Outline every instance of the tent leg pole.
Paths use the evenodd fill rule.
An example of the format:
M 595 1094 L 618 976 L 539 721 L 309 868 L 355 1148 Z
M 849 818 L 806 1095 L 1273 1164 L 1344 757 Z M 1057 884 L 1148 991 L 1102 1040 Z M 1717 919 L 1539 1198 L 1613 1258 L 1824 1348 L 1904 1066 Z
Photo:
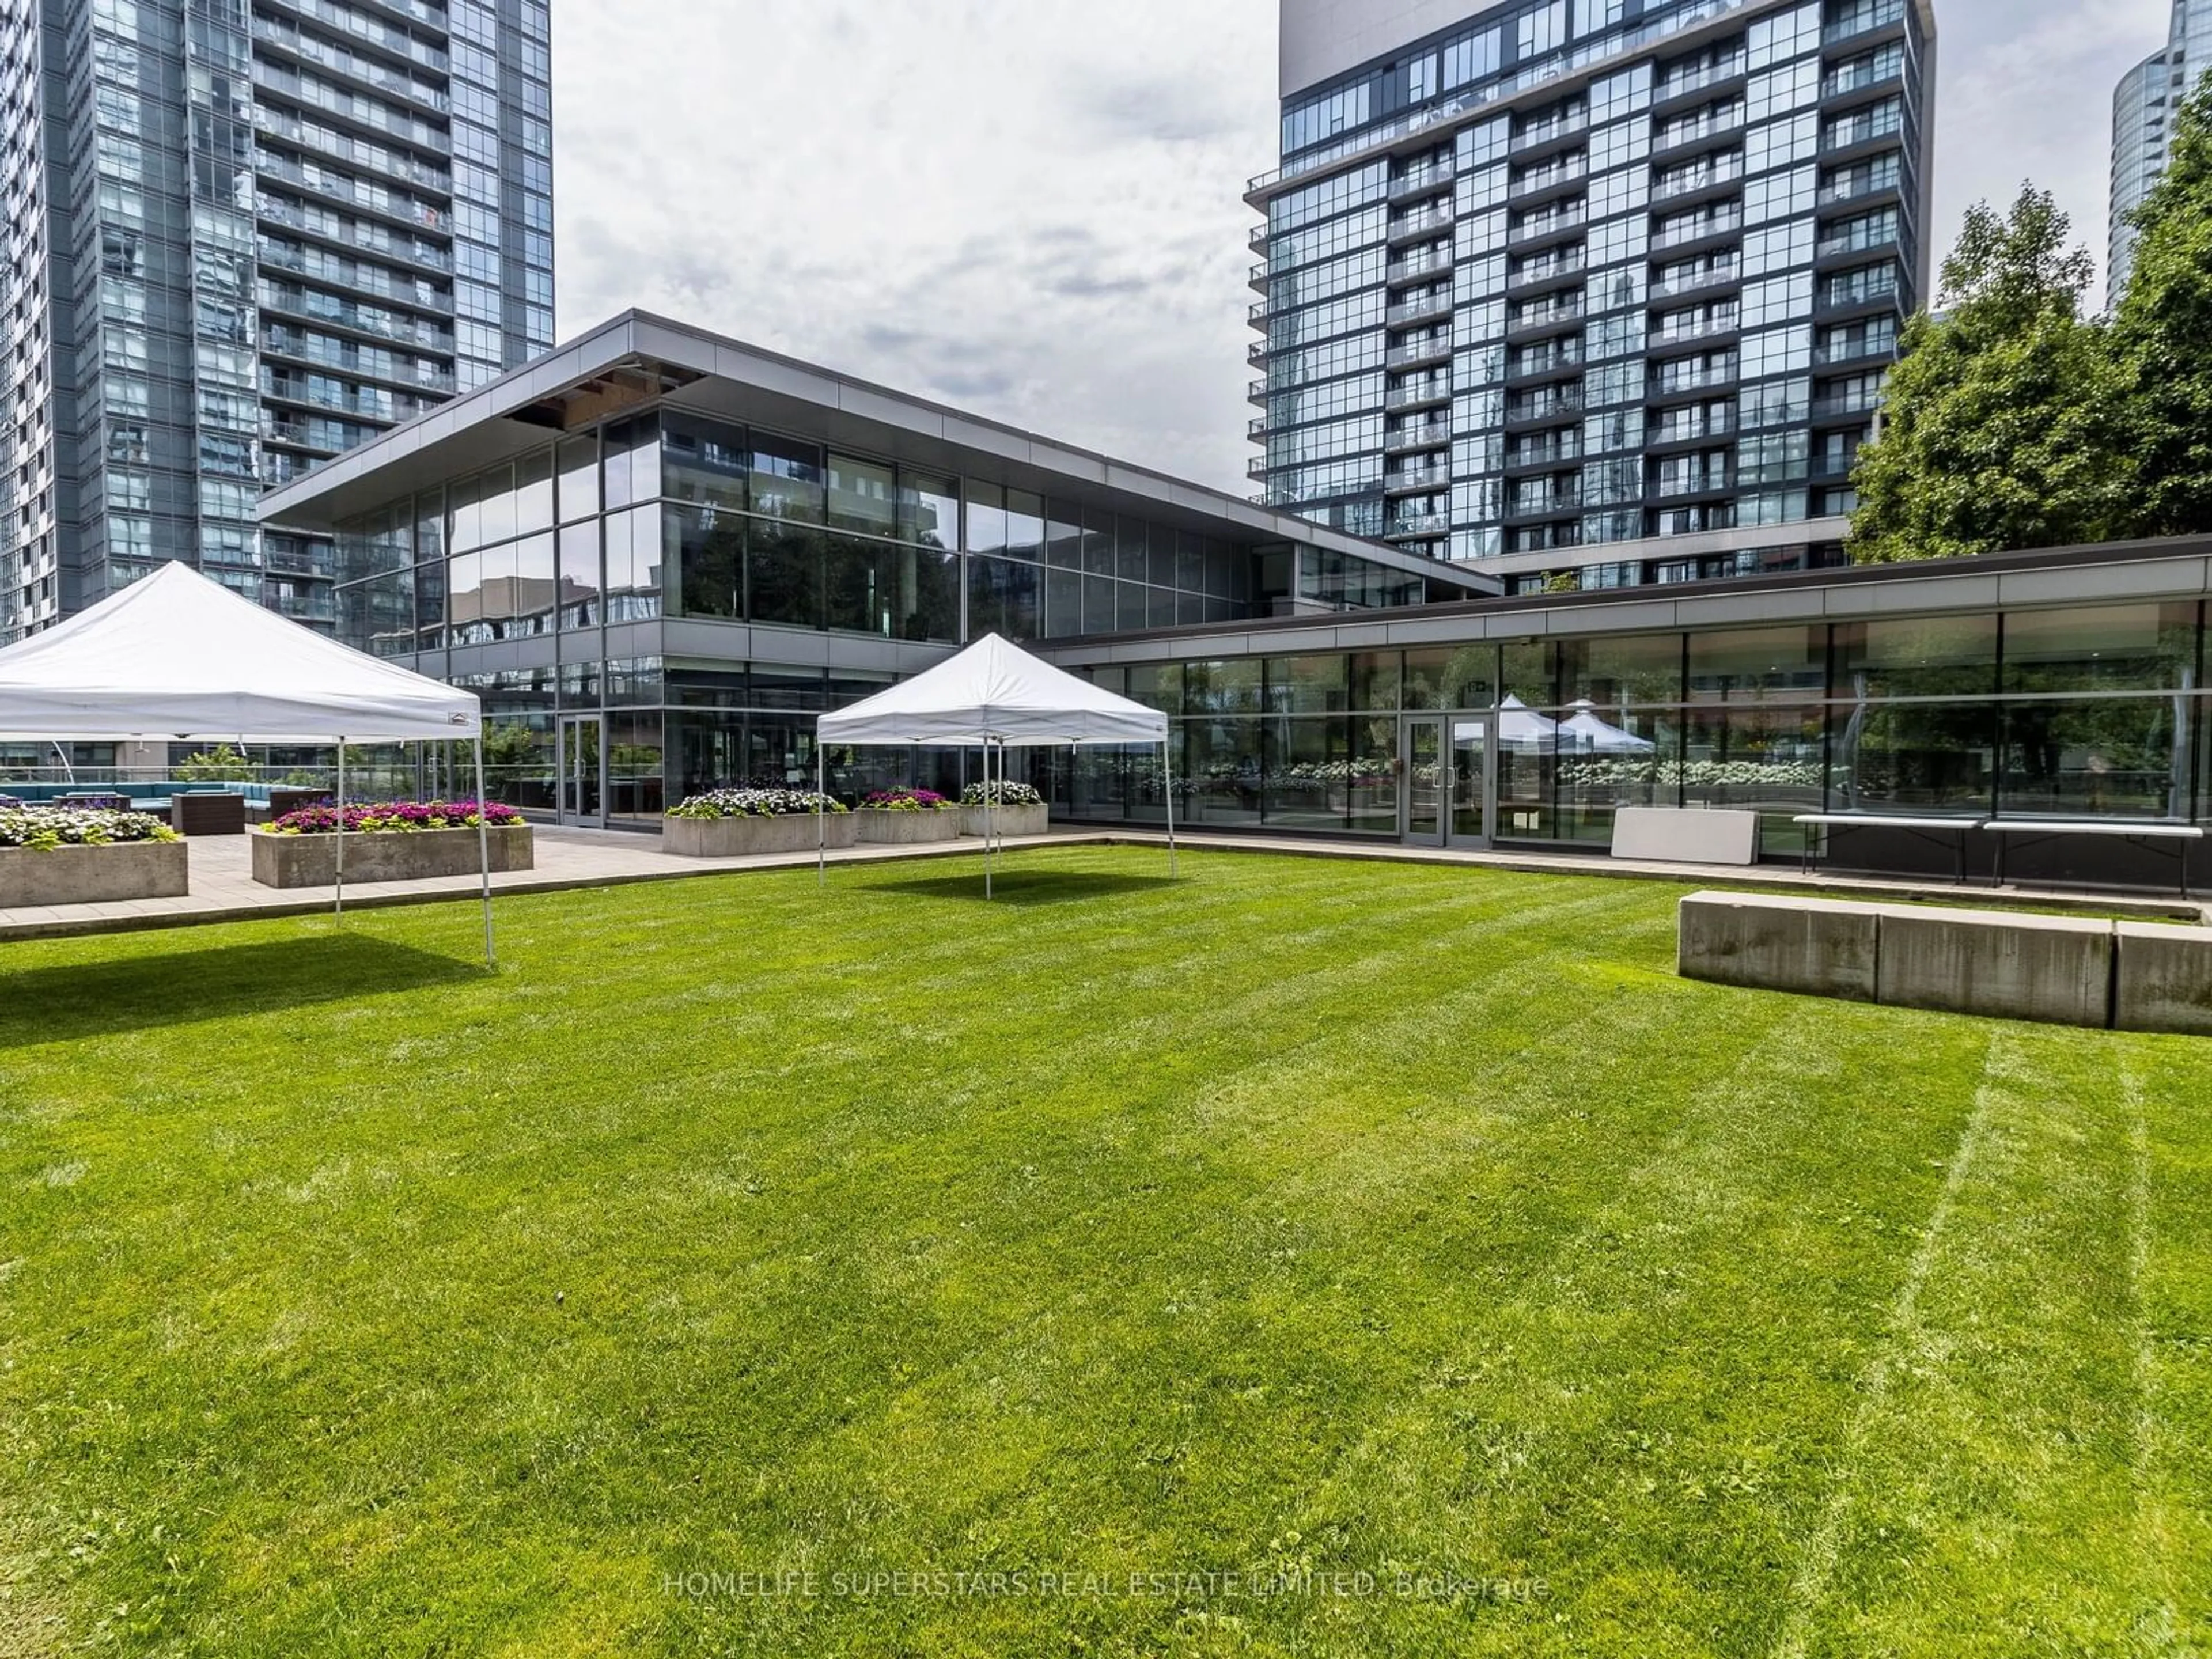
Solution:
M 1177 875 L 1177 864 L 1173 803 L 1173 781 L 1170 736 L 1163 744 L 1164 772 L 1166 786 L 1165 791 L 1166 818 L 1171 879 Z
M 817 781 L 816 815 L 817 821 L 817 890 L 826 886 L 826 824 L 824 797 L 826 793 L 826 751 L 817 738 Z
M 993 833 L 994 823 L 992 797 L 991 748 L 987 738 L 983 750 L 986 830 L 986 884 L 987 902 L 994 898 L 994 850 Z M 1003 755 L 1000 764 L 1003 772 Z
M 345 739 L 342 737 L 338 744 L 336 800 L 337 837 L 334 846 L 335 902 L 334 917 L 342 922 L 343 908 L 343 871 L 344 821 L 346 787 L 345 762 Z
M 496 966 L 489 850 L 489 831 L 482 732 L 475 746 L 475 778 L 480 844 L 481 890 L 487 969 Z

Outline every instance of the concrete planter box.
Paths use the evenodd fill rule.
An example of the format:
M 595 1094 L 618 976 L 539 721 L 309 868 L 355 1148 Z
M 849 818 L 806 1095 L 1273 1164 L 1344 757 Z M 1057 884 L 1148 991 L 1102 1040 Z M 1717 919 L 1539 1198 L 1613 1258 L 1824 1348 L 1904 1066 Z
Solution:
M 858 823 L 858 838 L 865 843 L 914 844 L 956 841 L 962 832 L 962 812 L 958 810 L 933 809 L 908 811 L 861 809 L 851 815 Z
M 1704 893 L 1685 899 L 1679 907 L 1678 972 L 1686 978 L 1743 988 L 1767 989 L 1870 1003 L 1878 1000 L 1877 971 L 1881 909 L 1871 904 L 1754 895 Z
M 695 858 L 731 858 L 814 852 L 820 844 L 832 848 L 852 848 L 860 837 L 857 814 L 823 814 L 819 827 L 814 815 L 713 818 L 668 817 L 663 823 L 663 849 L 671 854 Z
M 180 842 L 118 843 L 97 847 L 68 846 L 49 850 L 15 848 L 0 848 L 0 908 L 57 906 L 181 896 L 188 893 L 188 847 Z
M 348 884 L 417 880 L 477 874 L 482 868 L 478 830 L 474 828 L 346 835 L 343 873 Z M 337 879 L 336 834 L 279 836 L 258 829 L 249 832 L 253 879 L 260 884 L 283 889 L 332 886 Z M 532 830 L 522 825 L 492 828 L 488 833 L 491 869 L 495 872 L 526 871 L 534 867 Z
M 1004 837 L 1036 836 L 1048 833 L 1048 807 L 1042 804 L 994 808 L 989 814 L 989 830 Z M 962 835 L 981 838 L 987 834 L 986 812 L 981 806 L 963 806 L 960 810 Z

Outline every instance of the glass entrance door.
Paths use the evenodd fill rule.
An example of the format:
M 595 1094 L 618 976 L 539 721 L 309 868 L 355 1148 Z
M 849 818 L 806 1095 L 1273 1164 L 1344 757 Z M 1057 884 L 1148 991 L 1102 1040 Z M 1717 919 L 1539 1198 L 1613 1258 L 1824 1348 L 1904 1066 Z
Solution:
M 1449 845 L 1486 849 L 1491 842 L 1492 790 L 1488 740 L 1492 720 L 1488 715 L 1455 715 L 1450 719 Z
M 1445 809 L 1449 786 L 1444 747 L 1444 720 L 1437 716 L 1407 717 L 1402 724 L 1401 758 L 1401 839 L 1411 845 L 1444 846 L 1449 820 Z
M 598 828 L 605 826 L 603 725 L 599 716 L 564 716 L 560 722 L 560 821 L 565 824 Z

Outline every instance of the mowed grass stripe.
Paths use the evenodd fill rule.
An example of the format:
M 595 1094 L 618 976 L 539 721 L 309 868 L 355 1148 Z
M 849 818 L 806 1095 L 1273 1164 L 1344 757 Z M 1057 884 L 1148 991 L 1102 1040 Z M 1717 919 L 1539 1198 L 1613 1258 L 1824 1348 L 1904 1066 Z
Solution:
M 1882 1650 L 1997 1656 L 2124 1650 L 2139 1610 L 2133 1480 L 2138 1395 L 2129 1265 L 2131 1241 L 2128 1112 L 2110 1041 L 2019 1028 L 1994 1045 L 1978 1133 L 1963 1150 L 1942 1227 L 1930 1221 L 1928 1270 L 1909 1306 L 1902 1302 L 1840 1481 L 1832 1564 L 1802 1604 L 1801 1651 L 1819 1656 Z
M 25 1582 L 82 1638 L 106 1620 L 126 1650 L 188 1654 L 979 1653 L 1746 1653 L 1771 1643 L 1799 1543 L 1826 1504 L 1861 1379 L 1942 1185 L 1996 1027 L 1681 984 L 1670 975 L 1674 890 L 1616 882 L 1188 853 L 1181 886 L 1152 853 L 1073 848 L 1008 859 L 1003 903 L 982 905 L 976 864 L 726 878 L 503 903 L 505 974 L 466 974 L 471 920 L 453 906 L 181 935 L 70 942 L 0 957 L 0 990 L 28 988 L 44 1012 L 1 1014 L 0 1199 L 16 1270 L 0 1290 L 0 1519 Z M 2143 1061 L 2151 1172 L 2149 1265 L 2132 1275 L 2127 1201 L 2110 1214 L 2124 1483 L 2164 1489 L 2167 1504 L 2075 1508 L 2090 1544 L 2054 1540 L 1966 1495 L 1905 1559 L 1948 1573 L 1985 1525 L 2015 1526 L 2023 1559 L 1984 1565 L 1959 1599 L 2031 1652 L 2037 1567 L 2118 1557 L 2166 1532 L 2179 1632 L 2203 1606 L 2203 1488 L 2185 1429 L 2195 1383 L 2185 1170 L 2202 1171 L 2203 1122 L 2171 1105 L 2212 1080 L 2198 1047 L 2046 1032 L 2022 1040 Z M 664 1592 L 665 1573 L 781 1565 L 1134 1571 L 1376 1566 L 1540 1573 L 1547 1601 L 1168 1597 L 698 1601 Z M 2045 1355 L 2045 1316 L 2024 1272 L 1984 1285 L 1990 1351 Z M 2033 1158 L 2008 1164 L 1986 1201 L 2078 1226 L 2078 1195 Z M 2171 1461 L 2144 1455 L 2136 1371 L 2151 1325 Z M 2067 1111 L 2033 1065 L 2005 1085 L 2039 1122 Z M 1833 1605 L 1853 1618 L 1860 1557 L 1844 1528 Z M 1949 1410 L 2015 1418 L 1969 1389 Z

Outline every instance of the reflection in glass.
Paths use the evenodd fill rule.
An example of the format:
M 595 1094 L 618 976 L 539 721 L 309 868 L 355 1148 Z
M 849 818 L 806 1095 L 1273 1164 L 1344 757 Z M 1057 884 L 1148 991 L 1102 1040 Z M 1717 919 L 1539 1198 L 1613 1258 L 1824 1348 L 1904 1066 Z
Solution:
M 1183 732 L 1188 761 L 1189 817 L 1194 823 L 1256 824 L 1261 819 L 1261 723 L 1256 719 L 1202 719 L 1186 721 Z
M 1346 803 L 1348 827 L 1355 831 L 1395 836 L 1400 832 L 1399 725 L 1395 715 L 1354 718 L 1350 726 L 1350 744 L 1346 762 Z
M 2000 782 L 2001 811 L 2007 816 L 2186 819 L 2190 805 L 2191 718 L 2194 699 L 2170 696 L 2160 698 L 2034 702 L 2006 704 L 2003 772 Z
M 757 519 L 750 525 L 746 572 L 748 618 L 750 622 L 811 629 L 822 627 L 823 613 L 822 589 L 823 533 L 802 524 L 781 524 Z
M 970 481 L 966 489 L 966 549 L 972 553 L 1003 554 L 1007 544 L 1008 530 L 1003 488 L 994 484 Z
M 606 808 L 610 819 L 658 821 L 667 806 L 664 788 L 665 738 L 662 714 L 657 710 L 611 712 L 606 717 Z
M 1983 701 L 1955 703 L 1838 705 L 1830 708 L 1830 810 L 1837 811 L 1986 813 L 1992 810 L 1997 716 L 1996 706 Z
M 663 552 L 657 507 L 649 507 L 605 516 L 605 549 L 607 621 L 611 623 L 653 619 L 660 614 L 660 567 Z
M 733 619 L 741 616 L 745 520 L 737 514 L 706 508 L 671 507 L 665 511 L 663 568 L 677 572 L 670 604 L 671 614 Z
M 746 506 L 746 483 L 750 457 L 742 430 L 693 416 L 672 412 L 664 415 L 662 441 L 664 493 L 670 499 L 742 511 Z
M 1009 556 L 1033 562 L 1042 561 L 1045 526 L 1042 497 L 1032 492 L 1011 489 L 1006 491 L 1006 550 Z
M 1683 637 L 1678 631 L 1662 635 L 1583 637 L 1562 641 L 1557 645 L 1561 705 L 1569 707 L 1585 699 L 1609 710 L 1632 704 L 1658 704 L 1681 702 Z
M 2020 694 L 2131 690 L 2163 691 L 2194 690 L 2196 684 L 2197 617 L 2194 602 L 2011 613 L 2004 620 L 2004 690 Z
M 898 501 L 893 468 L 886 464 L 834 453 L 830 457 L 828 522 L 834 527 L 885 537 L 896 536 L 898 526 Z
M 1737 702 L 1819 698 L 1826 690 L 1827 629 L 1823 624 L 1690 635 L 1688 639 L 1690 699 L 1694 702 L 1717 700 Z
M 1462 646 L 1423 648 L 1405 653 L 1403 702 L 1406 708 L 1447 710 L 1488 708 L 1494 700 L 1497 649 L 1486 642 Z M 1387 707 L 1379 703 L 1364 706 Z
M 1267 711 L 1277 714 L 1315 714 L 1342 711 L 1347 708 L 1346 686 L 1347 659 L 1343 653 L 1271 658 L 1265 662 Z
M 1407 805 L 1406 838 L 1418 844 L 1441 844 L 1444 837 L 1445 760 L 1442 721 L 1435 719 L 1415 719 L 1406 722 L 1403 783 Z
M 887 544 L 832 533 L 826 538 L 824 626 L 833 629 L 890 636 L 895 631 L 887 571 L 894 550 Z
M 1352 771 L 1349 756 L 1350 727 L 1346 718 L 1335 716 L 1269 719 L 1264 727 L 1263 817 L 1268 825 L 1290 829 L 1343 830 L 1349 823 Z
M 1994 614 L 1963 617 L 1905 618 L 1838 624 L 1834 632 L 1836 683 L 1832 696 L 1844 699 L 1917 696 L 1987 696 L 1996 688 L 1997 619 Z
M 933 548 L 957 550 L 960 515 L 959 488 L 957 479 L 902 467 L 900 471 L 900 507 L 897 533 L 902 539 Z
M 579 629 L 597 627 L 603 617 L 603 584 L 600 552 L 600 523 L 596 518 L 582 523 L 565 526 L 559 534 L 560 626 L 564 629 Z
M 752 510 L 759 514 L 807 524 L 821 523 L 824 516 L 824 493 L 820 449 L 813 445 L 756 432 L 750 439 L 751 465 L 748 487 Z
M 994 631 L 1010 640 L 1024 641 L 1038 637 L 1041 599 L 1037 567 L 1004 559 L 971 557 L 969 561 L 969 628 L 971 639 Z
M 514 546 L 514 613 L 518 625 L 516 631 L 524 635 L 541 635 L 554 632 L 558 588 L 555 538 L 550 532 L 526 537 Z
M 1225 714 L 1260 713 L 1263 665 L 1257 658 L 1215 660 L 1184 664 L 1185 711 L 1190 714 Z
M 526 534 L 551 528 L 554 523 L 553 453 L 550 448 L 520 457 L 516 465 L 515 501 L 515 526 L 517 532 Z
M 560 521 L 567 524 L 597 514 L 600 509 L 598 437 L 592 434 L 562 441 L 558 447 L 558 507 Z

